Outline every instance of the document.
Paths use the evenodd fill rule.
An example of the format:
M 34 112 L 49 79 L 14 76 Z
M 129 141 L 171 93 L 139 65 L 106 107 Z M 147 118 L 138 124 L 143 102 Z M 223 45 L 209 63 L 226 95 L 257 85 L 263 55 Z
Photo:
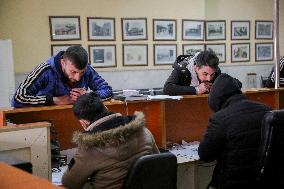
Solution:
M 174 145 L 172 149 L 169 150 L 170 152 L 174 154 L 177 158 L 178 163 L 184 163 L 199 160 L 198 150 L 199 144 L 199 142 L 197 141 L 189 143 L 183 142 L 183 144 Z
M 180 96 L 176 96 L 164 95 L 148 95 L 147 99 L 150 100 L 162 100 L 167 99 L 180 100 L 184 97 Z

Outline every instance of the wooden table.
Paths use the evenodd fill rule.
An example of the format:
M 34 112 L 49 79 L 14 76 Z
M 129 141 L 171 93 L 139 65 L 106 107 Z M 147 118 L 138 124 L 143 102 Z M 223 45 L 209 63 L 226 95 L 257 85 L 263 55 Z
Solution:
M 132 114 L 136 111 L 143 111 L 147 120 L 147 126 L 154 135 L 156 142 L 159 147 L 165 147 L 168 142 L 179 142 L 183 139 L 187 141 L 191 141 L 200 140 L 207 127 L 208 119 L 212 113 L 207 104 L 208 95 L 187 95 L 181 101 L 173 100 L 161 100 L 124 102 L 113 100 L 104 102 L 110 111 L 122 113 L 123 115 Z M 58 134 L 58 138 L 60 142 L 62 150 L 70 148 L 75 146 L 71 142 L 72 135 L 75 130 L 82 130 L 82 128 L 73 114 L 71 105 L 66 105 L 62 106 L 47 106 L 43 107 L 21 108 L 17 109 L 9 108 L 0 109 L 0 125 L 7 125 L 7 121 L 17 124 L 41 121 L 47 121 L 52 124 L 51 133 L 52 136 L 52 127 Z M 244 92 L 249 99 L 265 103 L 275 109 L 283 108 L 284 89 L 260 89 L 256 90 L 249 90 Z

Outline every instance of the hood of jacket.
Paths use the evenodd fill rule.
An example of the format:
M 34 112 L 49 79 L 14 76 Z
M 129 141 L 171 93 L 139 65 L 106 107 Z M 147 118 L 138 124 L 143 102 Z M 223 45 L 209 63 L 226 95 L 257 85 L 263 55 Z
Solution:
M 242 94 L 241 88 L 242 86 L 242 84 L 238 79 L 234 78 L 227 74 L 221 73 L 216 79 L 213 84 L 210 92 L 208 98 L 208 103 L 210 108 L 215 112 L 221 110 L 226 101 L 232 96 Z
M 119 126 L 115 128 L 107 130 L 100 132 L 93 133 L 85 132 L 75 132 L 73 136 L 73 142 L 77 144 L 80 147 L 84 148 L 89 149 L 107 146 L 117 147 L 125 143 L 138 132 L 145 128 L 145 118 L 143 113 L 141 112 L 134 112 L 135 118 L 127 124 Z

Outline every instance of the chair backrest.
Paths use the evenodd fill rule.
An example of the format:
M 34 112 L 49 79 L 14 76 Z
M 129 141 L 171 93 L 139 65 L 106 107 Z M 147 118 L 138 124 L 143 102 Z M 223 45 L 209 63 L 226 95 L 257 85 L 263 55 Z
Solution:
M 137 159 L 137 160 L 133 165 L 131 169 L 129 170 L 128 175 L 124 184 L 124 189 L 176 189 L 177 175 L 177 161 L 176 156 L 168 152 L 166 153 L 155 154 L 143 156 Z
M 265 115 L 262 123 L 261 138 L 260 146 L 259 151 L 259 162 L 260 168 L 259 181 L 261 188 L 284 188 L 284 161 L 283 163 L 284 157 L 284 110 L 274 110 L 269 112 Z

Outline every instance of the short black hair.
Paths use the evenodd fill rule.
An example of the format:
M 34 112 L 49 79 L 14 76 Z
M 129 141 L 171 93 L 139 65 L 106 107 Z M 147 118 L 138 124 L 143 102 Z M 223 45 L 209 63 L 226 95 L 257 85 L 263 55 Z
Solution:
M 85 68 L 87 68 L 86 67 L 88 63 L 88 56 L 87 52 L 82 46 L 78 45 L 75 45 L 68 47 L 64 54 L 63 57 L 69 59 L 74 65 L 77 69 L 81 70 Z
M 197 55 L 196 60 L 196 66 L 200 68 L 200 67 L 204 66 L 208 66 L 216 70 L 220 67 L 218 67 L 219 63 L 219 59 L 213 51 L 209 49 L 209 50 L 202 51 Z
M 87 93 L 79 97 L 75 103 L 74 102 L 73 109 L 74 115 L 79 119 L 84 119 L 90 121 L 91 123 L 102 117 L 102 115 L 106 114 L 108 111 L 97 94 L 93 92 L 89 92 L 91 93 Z

